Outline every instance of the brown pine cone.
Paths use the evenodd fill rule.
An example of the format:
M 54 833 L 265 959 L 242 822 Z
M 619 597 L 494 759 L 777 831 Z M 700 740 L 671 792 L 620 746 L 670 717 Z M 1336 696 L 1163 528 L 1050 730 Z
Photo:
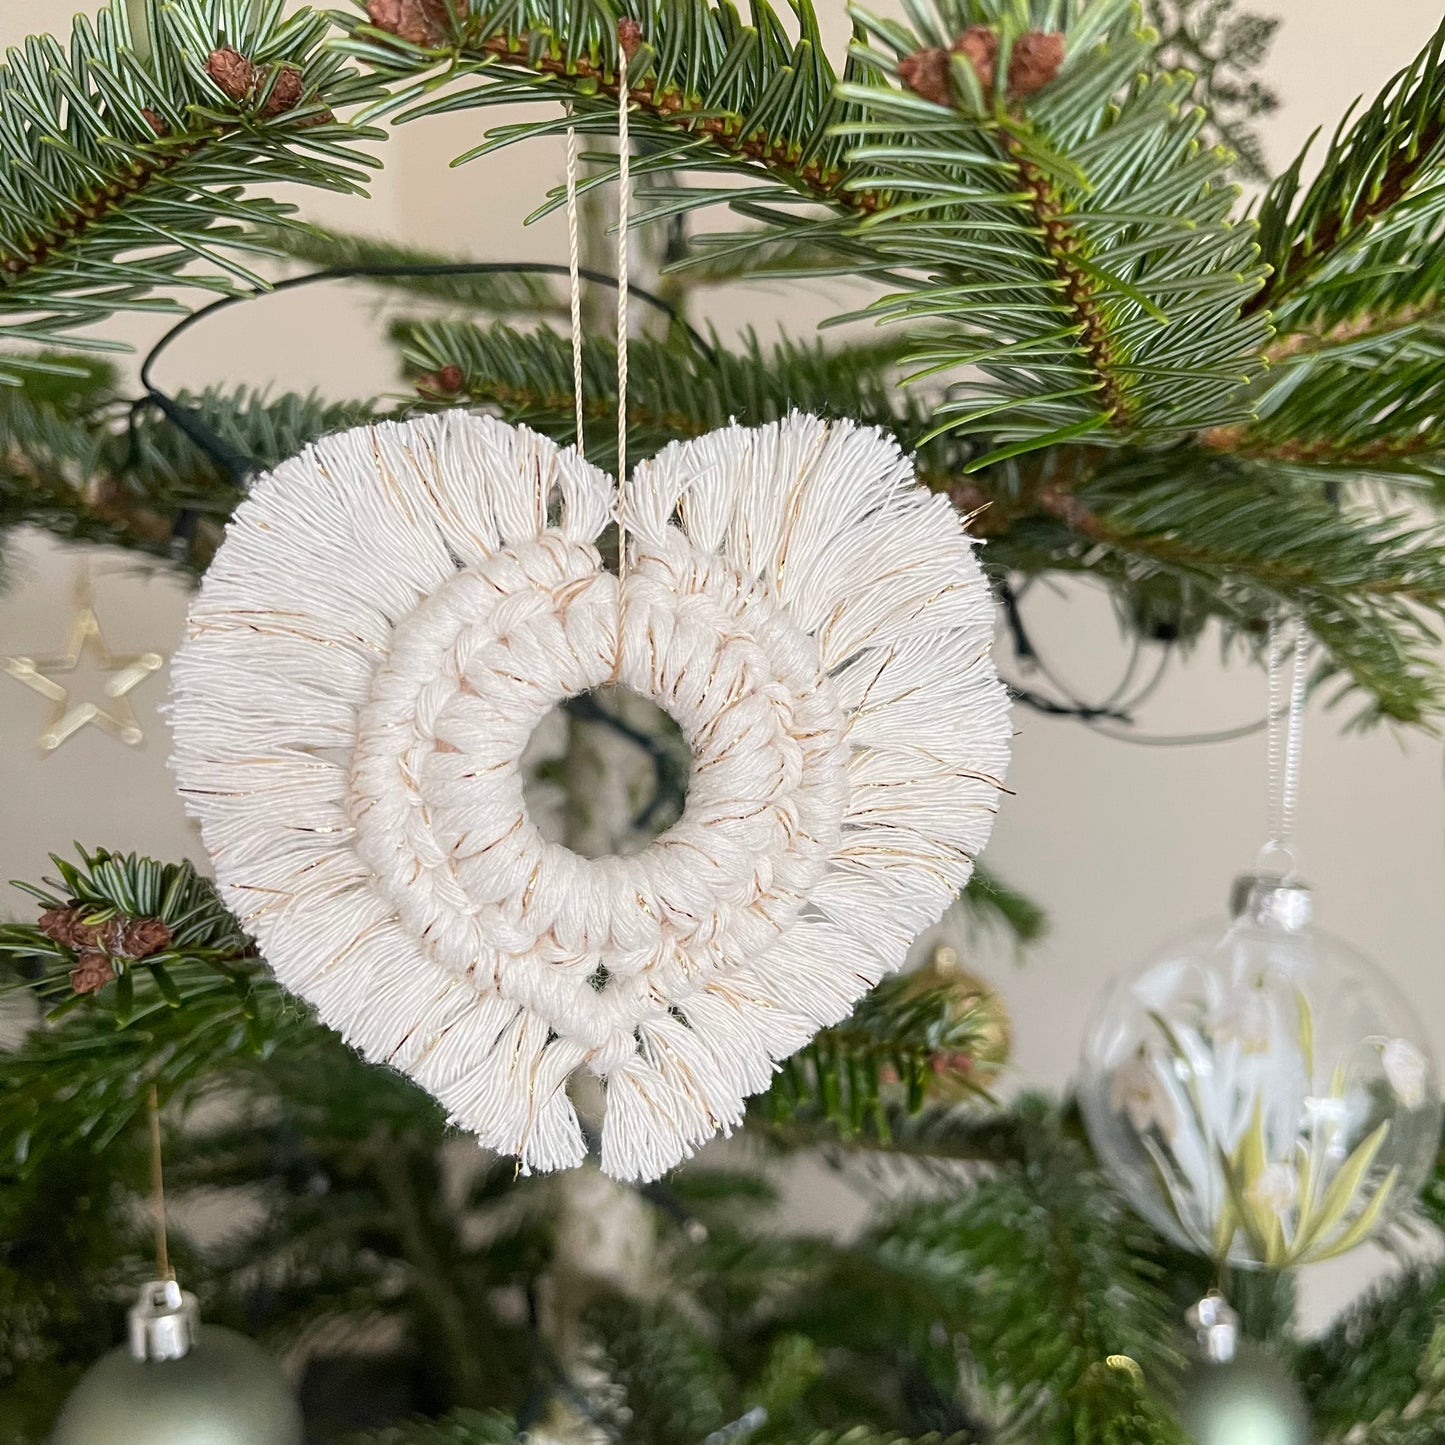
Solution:
M 414 385 L 421 396 L 429 398 L 442 397 L 454 397 L 462 391 L 465 384 L 465 377 L 460 367 L 453 363 L 449 363 L 436 371 L 419 374 L 415 379 Z
M 168 947 L 172 940 L 172 930 L 160 919 L 151 917 L 139 918 L 126 917 L 123 921 L 118 947 L 111 949 L 112 953 L 133 959 L 145 958 Z
M 998 47 L 997 35 L 990 27 L 983 25 L 974 25 L 967 28 L 955 41 L 953 47 L 954 52 L 964 55 L 970 62 L 985 94 L 991 93 L 995 82 L 995 65 Z
M 1056 77 L 1064 59 L 1064 36 L 1058 33 L 1034 31 L 1021 36 L 1015 41 L 1011 51 L 1008 70 L 1008 89 L 1011 97 L 1026 98 L 1035 95 Z
M 1056 77 L 1064 59 L 1064 37 L 1059 33 L 1035 31 L 1020 36 L 1011 47 L 1008 71 L 1008 95 L 1019 100 L 1035 95 Z M 924 98 L 942 105 L 955 104 L 950 73 L 950 52 L 937 47 L 920 51 L 900 61 L 898 73 L 903 84 Z M 992 95 L 996 82 L 998 39 L 996 32 L 987 25 L 972 25 L 954 40 L 951 53 L 967 57 L 985 94 Z
M 83 922 L 87 909 L 85 905 L 73 900 L 67 906 L 49 909 L 41 913 L 38 923 L 40 930 L 53 941 L 66 947 L 79 949 L 94 945 L 96 932 L 94 927 Z
M 223 47 L 212 51 L 207 60 L 205 67 L 206 72 L 230 100 L 237 103 L 244 101 L 253 91 L 257 80 L 257 70 L 252 62 L 233 48 Z
M 129 920 L 126 915 L 115 915 L 94 926 L 91 939 L 81 941 L 78 946 L 98 948 L 111 956 L 123 953 L 123 942 L 125 930 Z
M 449 40 L 453 34 L 447 0 L 368 0 L 367 13 L 372 25 L 417 45 L 438 46 Z M 458 18 L 465 14 L 467 0 L 453 0 L 453 11 Z
M 304 88 L 302 72 L 294 66 L 282 65 L 267 98 L 261 108 L 261 114 L 269 118 L 294 109 L 302 101 Z
M 90 907 L 75 900 L 65 907 L 46 910 L 40 915 L 39 926 L 44 934 L 55 942 L 81 953 L 94 952 L 134 959 L 143 958 L 168 946 L 172 940 L 171 929 L 159 918 L 140 918 L 118 913 L 97 923 L 85 922 Z
M 899 62 L 898 76 L 906 87 L 923 98 L 939 105 L 952 105 L 953 99 L 949 70 L 949 54 L 940 48 L 930 48 L 911 54 Z
M 169 928 L 161 919 L 117 914 L 93 929 L 94 939 L 82 940 L 79 947 L 94 946 L 111 956 L 133 959 L 145 957 L 167 946 L 173 937 Z
M 630 62 L 643 42 L 643 33 L 641 23 L 632 17 L 623 17 L 617 23 L 617 30 L 620 47 Z
M 96 993 L 115 977 L 115 971 L 108 956 L 100 951 L 90 950 L 82 952 L 70 975 L 71 986 L 76 994 L 87 995 Z

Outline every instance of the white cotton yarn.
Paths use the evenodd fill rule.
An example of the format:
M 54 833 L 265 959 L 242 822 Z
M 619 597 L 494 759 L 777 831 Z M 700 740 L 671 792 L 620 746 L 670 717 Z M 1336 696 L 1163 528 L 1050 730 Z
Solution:
M 525 429 L 459 410 L 332 435 L 261 479 L 238 510 L 190 612 L 188 639 L 173 661 L 173 763 L 187 808 L 199 820 L 223 896 L 257 938 L 276 975 L 367 1057 L 404 1070 L 486 1145 L 543 1171 L 579 1163 L 586 1149 L 566 1083 L 582 1067 L 603 1079 L 602 1168 L 621 1179 L 653 1179 L 741 1117 L 745 1097 L 766 1087 L 778 1061 L 846 1015 L 956 896 L 989 832 L 1008 752 L 1007 701 L 991 662 L 994 608 L 967 534 L 950 504 L 920 488 L 892 440 L 871 429 L 799 415 L 756 430 L 735 426 L 669 447 L 627 479 L 625 583 L 604 569 L 595 542 L 617 511 L 616 484 L 580 457 Z M 519 758 L 538 723 L 562 699 L 615 682 L 655 701 L 676 720 L 694 752 L 686 806 L 678 822 L 635 856 L 586 859 L 543 837 L 525 808 Z

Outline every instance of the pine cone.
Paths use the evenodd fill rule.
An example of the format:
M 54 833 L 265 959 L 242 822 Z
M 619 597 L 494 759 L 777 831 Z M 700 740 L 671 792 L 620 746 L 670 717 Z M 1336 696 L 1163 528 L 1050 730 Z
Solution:
M 125 930 L 129 920 L 125 915 L 114 915 L 93 928 L 90 939 L 83 939 L 78 946 L 97 948 L 109 955 L 121 954 Z
M 96 993 L 115 977 L 115 971 L 108 956 L 100 951 L 90 950 L 82 952 L 70 975 L 71 986 L 76 994 L 87 995 Z
M 96 947 L 113 957 L 136 959 L 145 957 L 167 946 L 173 937 L 169 928 L 161 919 L 118 914 L 92 929 L 93 938 L 81 940 L 80 947 Z
M 462 391 L 465 384 L 465 377 L 460 367 L 453 363 L 449 363 L 436 371 L 424 373 L 417 376 L 414 383 L 419 394 L 425 397 L 454 397 Z
M 84 955 L 91 952 L 134 959 L 143 958 L 168 946 L 172 940 L 171 929 L 161 919 L 117 914 L 96 923 L 84 922 L 90 907 L 74 900 L 65 907 L 46 910 L 40 915 L 39 928 L 49 939 Z
M 643 42 L 643 33 L 641 23 L 632 17 L 624 17 L 617 22 L 617 30 L 620 47 L 630 62 Z
M 1009 98 L 1029 98 L 1055 79 L 1064 59 L 1064 37 L 1059 33 L 1034 31 L 1021 35 L 1011 47 L 1007 79 Z M 899 65 L 899 77 L 906 86 L 924 98 L 942 105 L 955 104 L 950 74 L 950 53 L 935 47 L 907 56 Z M 972 25 L 959 35 L 951 47 L 952 53 L 967 57 L 986 96 L 994 92 L 999 37 L 990 26 Z
M 162 950 L 170 945 L 173 935 L 168 925 L 158 918 L 150 917 L 139 918 L 125 917 L 119 940 L 119 947 L 113 948 L 109 952 L 132 959 L 142 959 Z
M 905 57 L 898 65 L 898 75 L 904 85 L 923 98 L 940 105 L 953 105 L 953 97 L 949 71 L 949 53 L 939 48 L 929 48 Z
M 438 47 L 452 38 L 452 12 L 458 17 L 465 16 L 466 0 L 454 0 L 449 13 L 447 0 L 368 0 L 367 13 L 371 24 L 414 44 Z
M 207 60 L 204 70 L 232 102 L 241 103 L 253 92 L 257 78 L 257 70 L 251 61 L 231 47 L 223 47 L 212 51 Z
M 79 949 L 93 945 L 95 938 L 95 929 L 82 921 L 87 911 L 85 906 L 74 900 L 64 907 L 45 910 L 40 916 L 38 923 L 40 930 L 51 940 L 65 947 Z
M 1008 71 L 1008 88 L 1011 96 L 1022 98 L 1031 97 L 1046 86 L 1056 77 L 1064 59 L 1064 37 L 1060 33 L 1033 31 L 1019 37 L 1012 46 Z
M 261 108 L 261 115 L 271 117 L 293 110 L 302 100 L 304 87 L 302 72 L 294 66 L 284 65 L 280 69 L 269 95 Z
M 964 55 L 970 62 L 986 95 L 992 91 L 995 83 L 995 65 L 998 47 L 997 35 L 989 26 L 974 25 L 967 28 L 955 41 L 953 47 L 954 52 Z

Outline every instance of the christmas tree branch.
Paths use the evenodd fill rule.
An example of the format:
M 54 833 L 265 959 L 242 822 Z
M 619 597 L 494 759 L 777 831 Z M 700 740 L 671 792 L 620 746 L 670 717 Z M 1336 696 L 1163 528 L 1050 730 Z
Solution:
M 1328 1332 L 1300 1348 L 1295 1366 L 1308 1396 L 1316 1423 L 1326 1440 L 1343 1439 L 1365 1422 L 1391 1422 L 1420 1409 L 1432 1374 L 1445 1359 L 1445 1266 L 1418 1265 L 1374 1287 L 1333 1322 Z M 1435 1411 L 1445 1410 L 1445 1382 L 1434 1381 Z
M 767 6 L 754 7 L 755 25 L 743 26 L 733 14 L 691 1 L 669 17 L 687 37 L 644 36 L 636 23 L 626 32 L 629 47 L 647 46 L 629 65 L 628 100 L 636 111 L 635 134 L 676 141 L 678 134 L 728 163 L 762 170 L 801 197 L 864 215 L 877 208 L 879 197 L 846 190 L 841 151 L 827 127 L 847 113 L 832 98 L 834 75 L 824 54 L 812 7 L 797 8 L 802 33 L 791 44 L 776 14 Z M 341 49 L 368 64 L 394 87 L 393 97 L 373 111 L 379 115 L 407 105 L 406 118 L 517 98 L 538 99 L 534 85 L 518 86 L 517 78 L 544 82 L 553 97 L 571 101 L 578 130 L 598 130 L 597 120 L 615 114 L 620 91 L 618 13 L 591 0 L 576 8 L 548 2 L 504 9 L 485 0 L 472 0 L 460 14 L 441 6 L 396 6 L 383 2 L 368 7 L 372 22 L 346 21 L 352 37 Z M 428 90 L 462 77 L 479 89 L 416 105 Z M 493 147 L 483 146 L 467 154 L 471 159 Z
M 1146 1233 L 1041 1101 L 1022 1101 L 1013 1114 L 1025 1141 L 1023 1158 L 977 1181 L 957 1201 L 930 1201 L 905 1207 L 866 1233 L 861 1246 L 884 1268 L 933 1300 L 934 1316 L 966 1342 L 983 1391 L 1017 1437 L 1047 1445 L 1081 1439 L 1180 1443 L 1185 1438 L 1151 1386 L 1176 1362 L 1173 1310 L 1155 1271 L 1141 1260 Z M 823 1293 L 821 1308 L 837 1310 Z
M 425 250 L 372 237 L 310 227 L 275 227 L 263 232 L 261 239 L 278 254 L 328 270 L 377 269 L 384 274 L 354 278 L 362 284 L 412 297 L 421 297 L 495 316 L 566 317 L 568 309 L 565 299 L 546 277 L 526 271 L 522 262 L 515 270 L 484 270 L 469 275 L 459 269 L 467 264 L 464 257 Z
M 1283 602 L 1306 616 L 1337 670 L 1368 695 L 1373 713 L 1420 722 L 1436 708 L 1430 617 L 1445 601 L 1445 546 L 1433 530 L 1333 503 L 1310 477 L 1189 446 L 1165 451 L 1059 447 L 1001 463 L 962 479 L 976 451 L 959 438 L 926 438 L 933 409 L 925 392 L 900 393 L 890 384 L 901 343 L 890 340 L 833 351 L 786 342 L 766 351 L 751 339 L 729 349 L 713 336 L 706 351 L 680 336 L 664 342 L 638 338 L 633 348 L 630 420 L 638 455 L 735 419 L 757 425 L 796 408 L 880 425 L 913 450 L 922 480 L 949 495 L 990 543 L 985 559 L 994 570 L 1028 576 L 1088 569 L 1116 590 L 1124 615 L 1150 616 L 1184 639 L 1214 618 L 1231 634 L 1249 637 Z M 0 463 L 0 500 L 8 520 L 37 522 L 62 535 L 115 539 L 164 555 L 177 515 L 189 509 L 202 520 L 189 564 L 202 566 L 239 494 L 232 480 L 164 417 L 148 410 L 133 418 L 101 368 L 81 379 L 39 372 L 0 395 L 0 421 L 11 443 Z M 424 403 L 475 402 L 569 443 L 574 426 L 570 346 L 558 331 L 437 320 L 399 323 L 395 333 Z M 220 388 L 180 399 L 233 452 L 272 466 L 327 431 L 385 414 L 375 403 L 329 405 L 317 399 Z M 614 408 L 615 360 L 608 342 L 586 338 L 583 394 L 599 420 Z M 611 427 L 589 433 L 592 459 L 610 468 Z M 1436 386 L 1425 350 L 1419 385 Z M 1350 440 L 1349 412 L 1339 410 L 1341 436 Z
M 1357 313 L 1364 295 L 1379 294 L 1378 281 L 1402 232 L 1418 248 L 1427 233 L 1437 231 L 1445 206 L 1436 186 L 1445 132 L 1445 26 L 1441 27 L 1416 59 L 1392 79 L 1365 113 L 1335 136 L 1313 183 L 1300 193 L 1304 151 L 1272 185 L 1259 211 L 1261 246 L 1273 272 L 1265 286 L 1249 304 L 1251 310 L 1272 309 L 1285 330 L 1319 325 L 1321 316 L 1340 321 Z M 1436 292 L 1445 278 L 1437 264 L 1406 280 L 1395 304 L 1408 304 L 1410 291 L 1424 284 Z
M 974 1075 L 987 1076 L 1004 1062 L 996 1029 L 996 1005 L 984 994 L 960 998 L 959 983 L 943 973 L 923 981 L 911 974 L 886 979 L 862 1000 L 846 1022 L 823 1030 L 784 1063 L 773 1087 L 752 1106 L 774 1124 L 799 1113 L 829 1122 L 846 1138 L 868 1129 L 869 1135 L 886 1146 L 890 1139 L 889 1102 L 900 1102 L 909 1113 L 921 1111 L 930 1089 L 951 1088 L 961 1094 L 985 1092 Z
M 933 409 L 922 392 L 899 394 L 887 385 L 894 350 L 870 347 L 835 351 L 785 344 L 765 353 L 753 340 L 731 350 L 714 337 L 707 356 L 683 342 L 637 342 L 632 349 L 631 422 L 639 454 L 736 419 L 751 425 L 774 419 L 792 407 L 858 419 L 890 430 L 914 456 L 922 481 L 950 496 L 990 544 L 984 558 L 993 569 L 1027 575 L 1088 570 L 1116 589 L 1125 615 L 1158 614 L 1166 589 L 1175 600 L 1172 635 L 1188 639 L 1210 618 L 1247 639 L 1283 604 L 1305 616 L 1338 671 L 1367 696 L 1369 714 L 1422 722 L 1439 706 L 1439 678 L 1431 649 L 1432 617 L 1445 603 L 1445 540 L 1432 529 L 1330 502 L 1317 482 L 1189 446 L 1170 450 L 1057 447 L 962 476 L 975 454 L 963 441 L 926 436 Z M 565 337 L 542 327 L 523 336 L 508 327 L 443 321 L 403 325 L 397 334 L 423 394 L 493 404 L 504 416 L 569 442 L 573 433 L 570 349 Z M 604 417 L 615 404 L 615 358 L 607 341 L 586 339 L 584 393 Z M 591 453 L 604 466 L 614 465 L 606 428 Z
M 1330 338 L 1306 343 L 1281 358 L 1257 391 L 1257 419 L 1242 426 L 1214 429 L 1204 434 L 1204 444 L 1237 456 L 1315 470 L 1349 479 L 1364 475 L 1396 480 L 1426 479 L 1438 495 L 1445 472 L 1445 384 L 1441 380 L 1445 348 L 1445 329 L 1421 311 L 1384 330 L 1368 319 L 1354 335 L 1342 324 Z
M 997 456 L 1086 434 L 1165 437 L 1244 416 L 1234 398 L 1254 370 L 1267 327 L 1238 313 L 1261 279 L 1248 228 L 1232 223 L 1224 158 L 1196 144 L 1202 116 L 1179 107 L 1188 82 L 1150 74 L 1152 37 L 1136 28 L 1128 5 L 1105 0 L 1081 12 L 1060 37 L 1048 28 L 1055 10 L 1038 0 L 1035 29 L 988 5 L 984 18 L 962 0 L 918 8 L 919 33 L 857 13 L 874 46 L 855 46 L 843 77 L 835 85 L 805 11 L 793 45 L 770 10 L 759 8 L 756 28 L 739 28 L 727 9 L 692 1 L 624 18 L 646 152 L 633 170 L 652 179 L 642 223 L 721 201 L 758 223 L 777 242 L 848 257 L 856 274 L 886 276 L 906 289 L 880 299 L 866 314 L 926 335 L 905 357 L 914 375 L 952 376 L 956 395 L 935 412 L 942 430 L 989 432 Z M 530 0 L 520 8 L 476 0 L 461 15 L 424 21 L 419 10 L 378 3 L 345 47 L 383 73 L 405 118 L 514 101 L 560 100 L 570 108 L 554 118 L 505 126 L 468 156 L 565 127 L 609 133 L 615 126 L 616 15 L 599 1 Z M 971 24 L 983 32 L 979 56 L 947 55 Z M 713 118 L 740 146 L 720 153 L 699 117 Z M 685 186 L 685 174 L 737 173 L 731 184 Z M 1010 53 L 1021 59 L 1014 76 L 993 87 L 993 66 L 1008 68 Z M 728 238 L 700 238 L 697 255 L 714 256 Z M 463 88 L 429 94 L 457 79 Z
M 21 1047 L 0 1054 L 0 1157 L 16 1168 L 27 1168 L 51 1151 L 76 1147 L 102 1149 L 142 1111 L 148 1086 L 157 1085 L 167 1097 L 192 1090 L 231 1056 L 260 1053 L 317 1029 L 306 1013 L 282 996 L 238 923 L 189 864 L 164 865 L 150 859 L 98 850 L 73 862 L 52 854 L 58 877 L 38 885 L 20 884 L 42 907 L 39 923 L 0 925 L 0 952 L 9 991 L 31 995 L 55 1026 L 32 1030 Z
M 746 1120 L 749 1133 L 785 1150 L 818 1149 L 837 1159 L 855 1158 L 863 1161 L 906 1160 L 929 1169 L 947 1170 L 953 1178 L 958 1164 L 993 1164 L 1022 1158 L 1025 1137 L 1010 1116 L 991 1107 L 930 1104 L 912 1111 L 901 1100 L 884 1100 L 882 1122 L 866 1112 L 859 1127 L 841 1128 L 820 1110 L 801 1107 L 776 1120 L 756 1106 Z
M 59 354 L 42 369 L 28 363 L 16 369 L 22 384 L 0 389 L 0 526 L 35 525 L 67 539 L 108 542 L 174 561 L 197 572 L 204 567 L 240 494 L 236 479 L 154 407 L 137 407 L 121 391 L 111 368 L 79 354 Z M 313 396 L 271 396 L 242 386 L 179 394 L 175 400 L 231 453 L 251 459 L 258 469 L 276 465 L 319 436 L 375 415 L 374 403 L 330 405 Z M 182 512 L 195 513 L 199 523 L 188 546 L 175 550 L 175 529 Z
M 1054 549 L 1041 537 L 1056 570 L 1083 569 L 1113 579 L 1126 603 L 1159 582 L 1173 589 L 1177 634 L 1190 637 L 1201 614 L 1220 621 L 1229 635 L 1248 638 L 1282 607 L 1302 618 L 1327 655 L 1327 667 L 1344 681 L 1340 696 L 1356 691 L 1366 699 L 1361 716 L 1422 723 L 1441 707 L 1441 679 L 1434 657 L 1439 612 L 1445 604 L 1445 535 L 1407 515 L 1382 515 L 1363 505 L 1332 502 L 1316 480 L 1280 470 L 1255 470 L 1183 448 L 1165 468 L 1143 456 L 1113 455 L 1082 481 L 1043 503 L 1095 547 L 1091 553 L 1075 542 Z
M 750 334 L 728 347 L 714 333 L 705 350 L 681 334 L 662 342 L 637 337 L 629 348 L 629 437 L 638 455 L 647 455 L 679 437 L 696 436 L 734 420 L 753 425 L 781 418 L 793 410 L 848 417 L 884 427 L 909 447 L 926 431 L 926 411 L 889 385 L 902 343 L 886 340 L 836 351 L 818 345 L 783 342 L 766 349 Z M 478 326 L 468 321 L 405 322 L 393 330 L 411 377 L 424 398 L 487 405 L 509 421 L 526 424 L 561 441 L 572 441 L 575 428 L 570 340 L 561 333 L 541 326 L 524 333 L 505 325 Z M 583 348 L 584 414 L 602 419 L 616 414 L 616 351 L 608 340 L 587 336 Z M 615 467 L 615 442 L 606 427 L 588 434 L 588 457 L 603 467 Z M 940 443 L 924 451 L 939 467 L 947 464 L 951 448 Z
M 530 1437 L 518 1429 L 510 1417 L 500 1412 L 461 1409 L 438 1420 L 399 1425 L 353 1437 L 351 1445 L 520 1445 Z
M 69 335 L 72 344 L 117 350 L 114 342 L 76 341 L 71 334 L 120 310 L 180 310 L 165 293 L 182 284 L 222 291 L 265 284 L 236 257 L 265 250 L 256 229 L 285 221 L 294 207 L 247 194 L 258 186 L 294 183 L 357 192 L 371 162 L 355 145 L 375 133 L 336 120 L 331 107 L 364 98 L 371 90 L 323 44 L 330 22 L 308 9 L 282 20 L 279 8 L 242 9 L 221 0 L 186 0 L 150 5 L 144 46 L 132 37 L 125 0 L 113 0 L 95 21 L 77 18 L 68 51 L 52 36 L 33 37 L 0 68 L 0 150 L 9 158 L 0 183 L 0 339 L 51 346 Z M 207 273 L 190 269 L 198 258 L 216 268 Z

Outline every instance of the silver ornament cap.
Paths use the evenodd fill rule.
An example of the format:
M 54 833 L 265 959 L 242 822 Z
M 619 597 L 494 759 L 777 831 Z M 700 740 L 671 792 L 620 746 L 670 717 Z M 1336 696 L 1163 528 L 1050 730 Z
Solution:
M 1226 1363 L 1233 1359 L 1237 1352 L 1240 1318 L 1219 1293 L 1212 1292 L 1187 1311 L 1186 1322 L 1194 1332 L 1200 1358 L 1210 1363 Z
M 130 1352 L 137 1361 L 178 1361 L 189 1353 L 199 1329 L 199 1315 L 196 1296 L 182 1289 L 174 1279 L 152 1280 L 141 1287 L 137 1302 L 128 1313 Z

